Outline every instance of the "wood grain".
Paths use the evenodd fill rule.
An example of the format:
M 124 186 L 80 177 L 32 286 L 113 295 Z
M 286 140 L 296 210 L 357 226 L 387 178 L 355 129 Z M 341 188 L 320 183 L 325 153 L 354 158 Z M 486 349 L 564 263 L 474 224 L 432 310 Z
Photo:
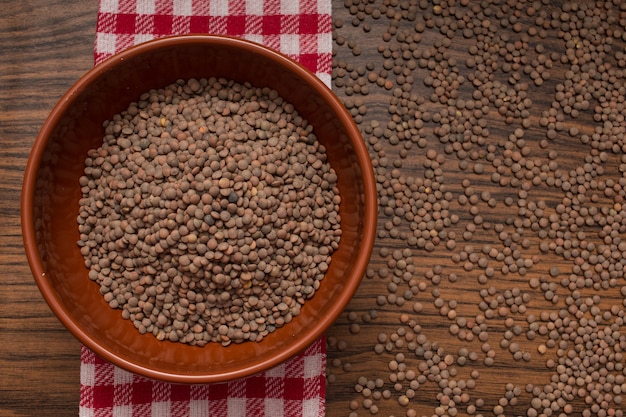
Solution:
M 412 146 L 398 171 L 402 176 L 426 179 L 427 150 L 443 156 L 441 183 L 451 195 L 448 210 L 458 216 L 459 222 L 445 227 L 447 234 L 455 233 L 456 247 L 447 249 L 444 236 L 432 251 L 412 247 L 413 272 L 410 277 L 423 284 L 424 289 L 399 306 L 388 299 L 394 268 L 387 263 L 393 258 L 383 252 L 406 249 L 406 239 L 379 234 L 370 264 L 370 270 L 346 311 L 329 331 L 327 414 L 334 417 L 353 415 L 416 416 L 448 415 L 440 400 L 444 389 L 431 379 L 421 384 L 407 406 L 401 406 L 397 398 L 406 393 L 410 383 L 404 379 L 396 390 L 393 380 L 396 354 L 402 354 L 406 368 L 419 374 L 426 360 L 409 349 L 407 340 L 382 353 L 376 353 L 379 333 L 388 338 L 398 332 L 417 334 L 401 320 L 402 315 L 420 326 L 419 335 L 431 343 L 437 343 L 439 355 L 457 359 L 460 347 L 477 353 L 477 361 L 468 360 L 464 366 L 450 362 L 456 375 L 448 377 L 459 387 L 471 380 L 475 387 L 461 389 L 470 402 L 458 405 L 456 415 L 467 416 L 467 405 L 480 400 L 475 412 L 484 415 L 526 416 L 534 396 L 525 390 L 527 383 L 542 389 L 568 370 L 547 367 L 550 360 L 559 361 L 558 346 L 540 353 L 549 336 L 540 334 L 530 341 L 526 336 L 529 315 L 554 314 L 565 311 L 567 297 L 573 294 L 560 283 L 577 277 L 573 259 L 552 250 L 541 251 L 540 247 L 558 240 L 544 236 L 536 229 L 531 229 L 527 213 L 518 209 L 528 203 L 546 204 L 542 217 L 558 216 L 557 206 L 571 204 L 563 189 L 543 181 L 530 185 L 538 174 L 518 177 L 509 169 L 500 172 L 506 183 L 502 186 L 493 181 L 494 166 L 485 159 L 489 154 L 505 160 L 504 151 L 521 123 L 520 119 L 508 120 L 492 106 L 482 117 L 489 132 L 483 144 L 460 140 L 466 152 L 461 156 L 437 136 L 437 129 L 446 125 L 424 121 L 423 147 Z M 355 19 L 364 2 L 334 2 L 334 20 L 344 24 L 335 31 L 345 44 L 335 48 L 335 62 L 347 72 L 339 84 L 340 71 L 336 69 L 334 91 L 348 103 L 361 99 L 367 108 L 360 127 L 366 141 L 371 144 L 373 135 L 366 130 L 373 120 L 385 129 L 392 114 L 395 83 L 389 91 L 371 84 L 368 96 L 352 93 L 345 87 L 358 69 L 380 73 L 384 62 L 394 62 L 386 53 L 403 45 L 393 36 L 385 42 L 383 36 L 390 26 L 413 37 L 413 25 L 429 14 L 432 20 L 436 6 L 419 7 L 414 23 L 395 18 L 419 2 L 375 2 L 374 8 L 386 3 L 392 13 L 375 20 L 362 12 L 364 24 Z M 539 44 L 546 57 L 555 52 L 556 58 L 543 85 L 537 87 L 523 70 L 520 82 L 528 82 L 527 94 L 533 105 L 527 106 L 529 124 L 523 130 L 528 160 L 547 165 L 552 155 L 557 155 L 558 175 L 579 175 L 586 159 L 595 153 L 591 146 L 568 134 L 570 126 L 589 135 L 601 128 L 590 109 L 576 117 L 563 117 L 566 128 L 551 140 L 546 140 L 546 128 L 540 122 L 553 106 L 555 93 L 577 69 L 559 58 L 566 52 L 562 29 L 569 30 L 562 22 L 550 23 L 551 16 L 562 17 L 561 2 L 540 2 L 549 22 L 544 37 L 530 37 L 530 47 L 524 50 L 529 64 L 537 57 L 535 46 Z M 448 60 L 434 57 L 443 50 L 456 60 L 456 66 L 466 82 L 458 89 L 460 98 L 470 99 L 476 87 L 469 77 L 479 72 L 465 65 L 473 47 L 489 48 L 498 66 L 491 79 L 511 90 L 514 86 L 501 68 L 504 59 L 498 52 L 505 38 L 520 39 L 530 27 L 539 30 L 535 20 L 522 12 L 519 16 L 521 32 L 501 26 L 496 16 L 505 3 L 501 2 L 472 23 L 481 24 L 487 20 L 498 26 L 498 36 L 489 39 L 456 35 L 449 46 L 441 48 L 443 36 L 436 25 L 419 34 L 418 51 L 431 50 L 430 64 Z M 495 358 L 492 366 L 484 364 L 483 340 L 461 341 L 449 331 L 456 319 L 441 312 L 438 303 L 456 302 L 455 314 L 471 323 L 486 312 L 479 308 L 481 290 L 492 289 L 491 301 L 515 288 L 528 295 L 524 314 L 510 312 L 505 303 L 498 303 L 494 319 L 488 320 L 485 336 Z M 434 89 L 421 81 L 432 75 L 430 69 L 417 66 L 411 73 L 415 80 L 410 93 L 425 100 L 420 111 L 438 115 L 449 110 L 451 123 L 463 114 L 454 108 L 430 101 Z M 625 309 L 619 288 L 625 284 L 621 274 L 614 287 L 606 290 L 579 289 L 583 297 L 599 296 L 601 311 Z M 391 171 L 405 141 L 394 146 L 384 137 L 377 141 L 390 165 L 379 173 L 379 190 L 387 191 L 384 181 L 392 177 Z M 533 262 L 524 272 L 507 272 L 506 263 L 488 256 L 489 248 L 500 252 L 517 249 L 519 258 Z M 509 316 L 523 333 L 510 339 L 529 355 L 529 360 L 514 360 L 512 353 L 500 344 L 511 329 L 504 325 Z M 609 152 L 598 181 L 623 178 L 618 169 L 622 152 Z M 360 378 L 371 384 L 378 380 L 382 385 L 372 389 L 380 394 L 387 389 L 392 398 L 382 399 L 360 393 Z M 552 283 L 558 299 L 548 300 L 542 290 L 528 285 L 532 278 Z M 588 407 L 582 398 L 575 396 L 567 401 L 571 409 L 568 415 L 581 416 Z M 494 271 L 491 279 L 480 278 L 486 271 L 465 258 L 470 254 L 483 258 Z M 603 244 L 598 224 L 584 228 L 585 241 Z M 600 192 L 597 200 L 586 205 L 609 212 L 615 203 Z M 505 403 L 507 384 L 521 390 L 513 402 Z M 578 349 L 567 336 L 558 334 L 564 352 Z M 392 219 L 392 215 L 379 214 L 379 231 Z M 409 222 L 404 218 L 396 228 L 410 235 Z M 394 295 L 399 296 L 411 287 L 401 280 Z M 468 2 L 478 12 L 492 2 Z M 380 162 L 383 154 L 370 146 L 373 162 Z M 476 204 L 464 203 L 462 196 L 478 196 Z M 422 303 L 423 311 L 417 315 L 412 308 L 415 301 Z M 505 2 L 509 5 L 525 10 L 529 3 Z M 440 280 L 432 280 L 433 270 L 440 270 Z M 374 414 L 365 405 L 369 400 L 376 408 Z M 455 3 L 460 16 L 468 10 Z M 618 41 L 613 47 L 622 52 L 624 45 Z M 584 381 L 586 370 L 575 373 Z M 396 79 L 390 66 L 388 80 Z M 613 411 L 622 410 L 624 405 L 613 405 Z M 475 163 L 482 163 L 480 170 L 472 170 Z M 500 17 L 506 21 L 514 9 Z M 607 57 L 611 65 L 624 66 Z M 471 183 L 471 193 L 462 183 Z M 350 49 L 355 46 L 360 49 L 356 54 Z M 587 190 L 587 198 L 597 191 Z M 519 152 L 516 144 L 508 148 Z
M 2 1 L 0 5 L 2 16 L 0 20 L 0 277 L 0 416 L 68 416 L 77 415 L 79 395 L 79 365 L 80 345 L 54 317 L 38 291 L 29 269 L 22 245 L 19 214 L 22 177 L 31 146 L 43 122 L 62 94 L 85 72 L 93 65 L 93 49 L 97 3 L 93 1 Z
M 79 398 L 79 344 L 52 315 L 32 279 L 22 245 L 19 214 L 21 183 L 30 148 L 46 116 L 63 93 L 93 65 L 93 49 L 98 1 L 0 1 L 0 169 L 0 416 L 76 416 Z M 480 343 L 461 342 L 448 331 L 452 322 L 434 304 L 433 290 L 438 290 L 440 299 L 457 302 L 456 315 L 471 318 L 480 315 L 481 289 L 491 287 L 499 294 L 516 287 L 531 295 L 526 313 L 558 312 L 567 293 L 560 288 L 561 299 L 557 304 L 544 299 L 542 292 L 528 287 L 530 277 L 550 276 L 559 267 L 557 281 L 570 275 L 573 264 L 553 252 L 543 253 L 538 250 L 542 238 L 519 227 L 523 219 L 518 214 L 519 184 L 496 186 L 489 176 L 461 168 L 459 160 L 438 141 L 429 124 L 425 138 L 427 147 L 412 147 L 401 169 L 416 176 L 424 175 L 425 150 L 432 149 L 445 156 L 442 166 L 445 186 L 452 195 L 448 209 L 460 219 L 445 230 L 457 234 L 457 247 L 450 251 L 443 242 L 432 251 L 412 249 L 415 278 L 426 283 L 423 291 L 401 306 L 377 302 L 388 295 L 389 277 L 381 274 L 389 259 L 382 251 L 406 248 L 401 239 L 378 237 L 369 272 L 350 305 L 327 335 L 332 345 L 328 351 L 327 416 L 349 416 L 351 400 L 362 404 L 364 397 L 354 389 L 359 377 L 382 381 L 392 392 L 392 399 L 376 401 L 381 416 L 406 416 L 406 409 L 398 404 L 398 396 L 389 380 L 389 363 L 400 348 L 379 355 L 374 351 L 379 333 L 391 334 L 404 326 L 399 319 L 403 312 L 416 321 L 430 341 L 436 341 L 444 352 L 455 356 L 461 346 L 480 352 Z M 537 346 L 546 340 L 545 336 L 529 342 L 523 334 L 513 340 L 532 355 L 530 361 L 516 361 L 498 345 L 507 329 L 503 319 L 489 321 L 489 342 L 496 352 L 494 366 L 483 366 L 480 360 L 456 367 L 458 380 L 469 380 L 472 369 L 481 371 L 475 388 L 467 391 L 473 399 L 480 398 L 486 403 L 478 412 L 491 417 L 509 382 L 522 389 L 528 382 L 540 386 L 549 383 L 554 371 L 546 368 L 546 360 L 556 357 L 556 348 L 548 349 L 545 355 L 537 354 Z M 533 102 L 525 135 L 532 157 L 542 161 L 549 150 L 556 151 L 562 172 L 579 169 L 590 152 L 589 147 L 561 134 L 546 149 L 539 145 L 546 132 L 539 122 L 544 111 L 550 108 L 556 86 L 561 83 L 568 68 L 556 64 L 543 87 L 529 87 Z M 352 17 L 341 0 L 333 1 L 333 17 L 345 21 L 337 33 L 362 47 L 362 53 L 354 56 L 346 46 L 336 49 L 336 58 L 357 67 L 372 63 L 378 71 L 384 61 L 377 49 L 390 20 L 382 18 L 374 23 L 369 33 L 352 24 Z M 491 246 L 502 250 L 507 239 L 517 239 L 516 232 L 529 241 L 522 258 L 535 260 L 526 273 L 501 273 L 502 261 L 489 261 L 497 271 L 487 284 L 478 284 L 482 271 L 459 258 L 465 253 Z M 386 124 L 391 91 L 373 87 L 369 95 L 362 97 L 367 109 L 361 129 L 374 119 Z M 458 197 L 464 194 L 463 180 L 469 180 L 477 193 L 488 191 L 497 203 L 492 207 L 484 200 L 476 204 L 484 222 L 464 240 L 463 236 L 476 219 L 470 204 L 463 204 Z M 442 389 L 430 383 L 422 385 L 410 403 L 419 415 L 432 415 Z M 499 150 L 515 128 L 494 110 L 485 116 L 491 139 Z M 543 183 L 530 189 L 527 201 L 545 201 L 547 215 L 554 213 L 564 194 Z M 525 415 L 531 395 L 523 391 L 516 406 L 506 406 L 506 416 Z M 621 154 L 610 154 L 605 166 L 604 178 L 621 176 L 619 168 Z M 625 284 L 622 278 L 617 288 L 602 294 L 602 308 L 623 303 L 618 287 Z M 460 40 L 449 48 L 459 62 L 467 58 L 472 39 Z M 551 30 L 542 42 L 547 51 L 563 52 L 563 41 Z M 583 114 L 574 123 L 581 131 L 592 132 L 596 125 L 590 114 Z M 429 48 L 442 36 L 430 28 L 423 33 L 420 48 Z M 400 147 L 381 140 L 380 145 L 390 161 L 396 160 Z M 441 282 L 437 284 L 428 279 L 435 265 L 442 267 Z M 414 88 L 428 101 L 432 91 L 417 80 Z M 421 360 L 406 353 L 407 366 L 416 370 Z M 418 315 L 411 310 L 414 300 L 423 301 L 423 312 Z M 345 99 L 353 99 L 344 88 L 335 86 L 336 94 Z M 580 416 L 583 405 L 580 399 L 574 401 L 574 416 Z M 421 81 L 429 71 L 419 68 L 414 75 Z M 548 12 L 559 10 L 558 2 L 547 3 Z M 391 219 L 381 213 L 379 228 Z M 442 107 L 431 103 L 426 106 L 434 113 Z M 516 323 L 524 325 L 525 315 L 517 315 Z M 485 147 L 475 147 L 479 161 Z M 358 416 L 371 414 L 360 407 Z M 409 232 L 408 225 L 401 224 L 400 231 Z M 610 203 L 605 198 L 598 205 Z M 353 332 L 355 323 L 361 331 Z

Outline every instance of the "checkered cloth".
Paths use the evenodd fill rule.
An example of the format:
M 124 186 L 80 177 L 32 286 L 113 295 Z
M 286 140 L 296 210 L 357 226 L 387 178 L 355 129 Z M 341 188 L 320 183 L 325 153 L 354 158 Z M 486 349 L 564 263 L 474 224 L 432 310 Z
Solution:
M 332 43 L 331 0 L 101 0 L 96 31 L 95 54 L 95 64 L 128 47 L 164 35 L 194 33 L 206 33 L 236 36 L 263 44 L 281 52 L 301 63 L 317 75 L 321 80 L 330 85 L 332 61 Z
M 245 417 L 256 416 L 279 417 L 322 417 L 325 413 L 325 344 L 323 339 L 319 339 L 300 355 L 261 374 L 229 382 L 201 385 L 174 384 L 153 380 L 127 372 L 101 359 L 85 346 L 81 350 L 81 364 L 80 417 L 102 417 L 108 416 L 125 417 L 137 416 L 170 417 L 188 416 L 193 417 Z
M 284 417 L 291 416 L 322 417 L 325 413 L 325 376 L 326 356 L 324 339 L 320 338 L 300 355 L 264 373 L 230 382 L 204 385 L 173 384 L 152 380 L 125 371 L 101 359 L 86 347 L 82 347 L 80 383 L 80 417 L 99 417 L 112 416 L 129 417 L 150 416 L 154 417 L 205 416 L 219 417 L 252 416 Z M 303 64 L 329 86 L 331 79 L 332 41 L 331 0 L 100 0 L 96 31 L 94 58 L 97 64 L 125 48 L 156 38 L 172 34 L 203 33 L 236 36 L 263 44 L 281 52 Z

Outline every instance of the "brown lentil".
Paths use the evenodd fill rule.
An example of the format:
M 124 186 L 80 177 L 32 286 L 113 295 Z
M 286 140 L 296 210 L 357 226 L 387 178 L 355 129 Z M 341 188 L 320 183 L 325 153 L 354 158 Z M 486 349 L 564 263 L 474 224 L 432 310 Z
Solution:
M 324 147 L 318 143 L 312 128 L 276 91 L 216 78 L 182 80 L 161 89 L 149 91 L 104 125 L 105 136 L 101 148 L 90 150 L 80 182 L 83 194 L 78 218 L 81 250 L 91 279 L 100 284 L 100 292 L 112 308 L 119 308 L 141 333 L 152 333 L 157 339 L 200 345 L 212 342 L 227 344 L 258 340 L 297 317 L 304 302 L 315 294 L 341 236 L 337 176 L 327 161 Z
M 385 275 L 368 281 L 363 294 L 374 293 L 385 316 L 400 317 L 411 343 L 400 346 L 390 339 L 375 345 L 378 353 L 394 358 L 397 368 L 386 383 L 393 396 L 388 415 L 497 415 L 622 416 L 624 317 L 623 261 L 626 247 L 621 241 L 626 225 L 622 206 L 626 193 L 624 146 L 624 23 L 626 8 L 621 2 L 424 1 L 349 2 L 343 3 L 369 36 L 360 39 L 363 56 L 373 63 L 366 80 L 382 99 L 374 104 L 384 111 L 359 113 L 369 126 L 361 126 L 376 169 L 381 216 L 380 244 L 392 248 L 373 257 L 372 264 L 386 264 Z M 482 379 L 479 369 L 489 376 L 503 364 L 518 369 L 515 361 L 546 367 L 539 384 L 526 386 L 525 393 L 513 383 L 502 383 L 501 398 L 479 398 L 499 383 Z M 445 329 L 464 346 L 451 364 L 446 361 L 451 340 L 433 329 Z M 396 259 L 393 248 L 411 247 L 412 254 Z M 404 297 L 404 287 L 414 295 L 403 306 L 394 302 Z M 418 386 L 407 388 L 409 370 L 416 374 Z M 349 57 L 352 51 L 337 47 L 336 54 Z M 381 413 L 389 403 L 373 400 Z M 454 376 L 461 365 L 469 378 Z M 374 42 L 369 55 L 364 50 L 370 39 Z M 586 158 L 571 158 L 569 148 Z M 436 271 L 430 268 L 437 262 L 444 266 Z M 404 362 L 397 361 L 399 351 L 405 354 Z

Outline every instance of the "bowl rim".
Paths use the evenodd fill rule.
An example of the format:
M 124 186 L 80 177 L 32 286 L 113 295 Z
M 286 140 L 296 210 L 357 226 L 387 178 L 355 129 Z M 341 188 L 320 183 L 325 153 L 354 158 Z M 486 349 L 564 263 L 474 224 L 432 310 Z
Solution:
M 378 208 L 375 178 L 368 151 L 354 120 L 340 100 L 325 83 L 306 67 L 282 53 L 261 44 L 241 38 L 221 35 L 190 34 L 168 36 L 155 39 L 133 46 L 106 59 L 89 70 L 76 81 L 55 105 L 44 122 L 33 144 L 24 173 L 20 209 L 22 236 L 28 263 L 36 283 L 46 303 L 62 324 L 83 344 L 102 358 L 121 368 L 146 377 L 176 383 L 200 383 L 223 382 L 248 376 L 267 370 L 299 354 L 325 333 L 345 308 L 358 289 L 361 279 L 352 279 L 344 289 L 346 303 L 336 303 L 329 308 L 329 314 L 319 318 L 320 323 L 314 332 L 307 333 L 306 337 L 296 339 L 278 354 L 246 368 L 212 374 L 187 374 L 162 371 L 128 360 L 103 346 L 73 318 L 47 278 L 36 241 L 33 206 L 36 181 L 40 164 L 50 135 L 74 99 L 93 81 L 125 60 L 136 57 L 149 50 L 185 44 L 225 44 L 257 53 L 270 58 L 295 73 L 316 89 L 341 120 L 354 147 L 364 187 L 364 222 L 361 247 L 365 250 L 358 254 L 363 261 L 356 264 L 347 274 L 363 278 L 374 245 Z

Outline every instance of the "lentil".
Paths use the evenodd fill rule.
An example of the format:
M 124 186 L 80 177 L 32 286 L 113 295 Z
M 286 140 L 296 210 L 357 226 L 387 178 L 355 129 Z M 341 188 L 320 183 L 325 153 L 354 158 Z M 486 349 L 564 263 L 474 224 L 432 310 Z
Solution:
M 626 220 L 623 211 L 626 164 L 624 140 L 624 6 L 621 2 L 415 1 L 392 0 L 380 2 L 346 2 L 346 14 L 358 5 L 370 7 L 354 24 L 363 26 L 362 58 L 373 64 L 366 81 L 381 96 L 359 115 L 368 125 L 360 125 L 376 168 L 381 218 L 378 244 L 390 247 L 371 260 L 388 268 L 379 283 L 369 279 L 363 294 L 375 294 L 386 317 L 399 318 L 412 342 L 399 346 L 390 338 L 378 351 L 397 362 L 387 384 L 394 400 L 390 409 L 410 416 L 467 414 L 547 416 L 552 415 L 623 416 L 621 401 L 624 339 L 623 262 L 626 246 L 621 242 Z M 492 376 L 503 364 L 518 369 L 515 360 L 546 367 L 539 384 L 526 386 L 525 395 L 512 383 L 503 383 L 502 398 L 479 398 L 500 382 Z M 443 359 L 457 338 L 463 347 L 453 361 Z M 412 255 L 393 256 L 394 248 L 411 247 Z M 412 295 L 408 304 L 397 303 L 407 287 Z M 419 386 L 406 387 L 410 370 Z M 336 47 L 336 55 L 351 56 L 352 51 Z M 420 391 L 434 401 L 418 401 Z M 452 340 L 434 329 L 448 329 Z M 379 39 L 367 55 L 366 44 Z M 405 354 L 404 362 L 397 361 L 399 351 Z M 385 401 L 374 401 L 382 412 Z M 375 106 L 388 112 L 369 111 Z
M 78 218 L 81 250 L 91 279 L 100 284 L 100 292 L 112 308 L 119 308 L 141 333 L 151 333 L 159 339 L 201 345 L 211 342 L 226 344 L 260 340 L 298 315 L 304 302 L 314 296 L 341 236 L 337 176 L 326 160 L 325 148 L 318 143 L 312 128 L 276 91 L 216 78 L 181 80 L 162 89 L 149 91 L 104 125 L 105 135 L 101 148 L 90 150 L 80 182 L 83 194 Z

